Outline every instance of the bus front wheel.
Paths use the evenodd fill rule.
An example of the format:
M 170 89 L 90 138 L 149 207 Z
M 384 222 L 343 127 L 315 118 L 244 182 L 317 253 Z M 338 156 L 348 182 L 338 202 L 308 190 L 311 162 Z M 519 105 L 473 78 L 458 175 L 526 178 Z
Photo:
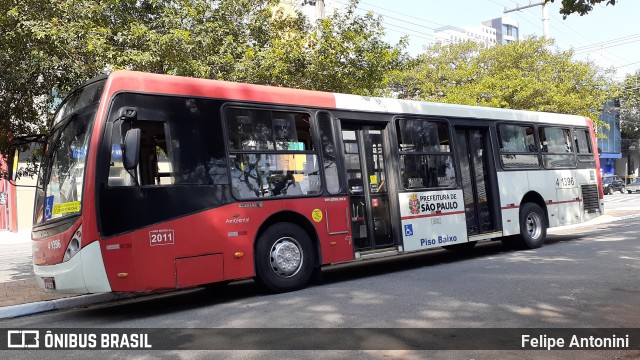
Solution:
M 256 281 L 266 290 L 272 292 L 284 292 L 299 289 L 305 286 L 313 273 L 312 243 L 307 233 L 297 225 L 289 223 L 278 223 L 268 228 L 258 240 L 255 253 Z
M 538 204 L 529 202 L 531 203 L 526 203 L 521 207 L 520 216 L 520 228 L 519 247 L 526 249 L 532 249 L 541 247 L 545 241 L 547 228 L 545 214 L 543 210 Z

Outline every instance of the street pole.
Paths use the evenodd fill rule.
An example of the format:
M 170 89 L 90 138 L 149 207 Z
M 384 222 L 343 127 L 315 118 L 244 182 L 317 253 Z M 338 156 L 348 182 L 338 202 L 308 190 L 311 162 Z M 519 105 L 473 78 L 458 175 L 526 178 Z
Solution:
M 548 4 L 544 1 L 539 3 L 533 4 L 530 1 L 529 5 L 521 6 L 517 6 L 513 9 L 505 9 L 503 13 L 507 14 L 506 13 L 518 11 L 538 6 L 542 6 L 542 15 L 543 31 L 543 35 L 546 39 L 550 37 L 549 22 L 549 15 Z
M 543 1 L 542 6 L 542 16 L 543 32 L 543 36 L 548 39 L 550 35 L 549 24 L 549 7 L 547 3 Z
M 324 0 L 317 0 L 316 3 L 316 15 L 317 19 L 324 19 L 325 17 L 325 11 Z
M 303 0 L 302 5 L 302 6 L 307 5 L 311 5 L 315 7 L 316 11 L 316 20 L 321 20 L 325 18 L 325 9 L 324 0 Z

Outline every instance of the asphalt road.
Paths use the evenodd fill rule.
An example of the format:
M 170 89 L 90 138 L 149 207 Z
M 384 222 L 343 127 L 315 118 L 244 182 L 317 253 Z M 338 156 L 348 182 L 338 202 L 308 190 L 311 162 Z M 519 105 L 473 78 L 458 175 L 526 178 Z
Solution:
M 285 294 L 265 295 L 250 281 L 231 284 L 221 289 L 200 289 L 98 305 L 88 308 L 48 313 L 3 321 L 2 328 L 162 328 L 263 328 L 276 332 L 278 328 L 487 328 L 488 333 L 493 328 L 633 328 L 640 323 L 640 225 L 636 219 L 626 221 L 565 229 L 551 234 L 543 248 L 526 251 L 505 250 L 499 241 L 480 244 L 470 254 L 459 254 L 441 250 L 401 257 L 334 266 L 323 271 L 323 282 L 299 291 Z M 206 359 L 213 357 L 246 359 L 331 358 L 447 358 L 464 359 L 523 358 L 640 359 L 640 351 L 405 351 L 325 351 L 218 351 L 214 352 L 192 351 L 94 351 L 90 353 L 79 351 L 10 351 L 12 358 L 80 359 L 89 356 L 103 359 L 138 358 Z

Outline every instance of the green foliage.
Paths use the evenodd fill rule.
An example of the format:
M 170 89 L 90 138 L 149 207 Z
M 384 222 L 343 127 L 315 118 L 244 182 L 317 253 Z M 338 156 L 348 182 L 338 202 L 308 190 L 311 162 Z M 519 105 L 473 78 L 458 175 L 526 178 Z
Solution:
M 562 6 L 559 13 L 563 14 L 563 18 L 566 19 L 569 14 L 577 13 L 582 16 L 592 11 L 594 5 L 601 3 L 606 2 L 606 5 L 615 5 L 616 0 L 562 0 Z M 546 3 L 552 3 L 556 0 L 545 0 Z
M 636 73 L 627 76 L 621 86 L 620 95 L 620 114 L 622 138 L 629 139 L 640 139 L 640 71 L 636 71 Z
M 6 153 L 10 137 L 43 131 L 51 120 L 57 94 L 64 94 L 106 70 L 123 69 L 365 95 L 385 95 L 411 99 L 585 115 L 595 119 L 604 102 L 611 96 L 611 85 L 605 80 L 607 75 L 592 64 L 571 60 L 572 53 L 559 51 L 551 42 L 534 38 L 488 49 L 472 42 L 449 45 L 433 44 L 420 56 L 411 59 L 403 52 L 406 40 L 394 45 L 383 42 L 384 30 L 380 18 L 372 14 L 360 15 L 355 14 L 357 0 L 352 0 L 345 10 L 312 24 L 293 9 L 279 6 L 279 0 L 22 0 L 0 1 L 0 28 L 5 38 L 0 44 L 0 153 Z
M 4 39 L 0 44 L 0 66 L 3 74 L 0 83 L 0 153 L 6 153 L 9 137 L 43 131 L 51 120 L 57 94 L 63 95 L 106 70 L 126 69 L 168 74 L 368 95 L 379 93 L 385 86 L 385 73 L 401 63 L 403 43 L 393 46 L 384 42 L 381 21 L 372 15 L 360 16 L 355 13 L 356 0 L 352 1 L 348 9 L 320 22 L 317 30 L 300 14 L 290 8 L 279 7 L 280 0 L 7 0 L 0 3 L 0 26 Z
M 401 98 L 439 102 L 452 102 L 452 93 L 461 87 L 473 85 L 478 75 L 472 65 L 472 61 L 481 48 L 479 44 L 470 41 L 451 45 L 445 45 L 437 43 L 425 49 L 424 53 L 409 61 L 404 69 L 394 70 L 390 75 L 390 86 L 392 93 Z M 463 96 L 456 96 L 459 104 L 470 104 L 470 100 Z
M 447 45 L 437 44 L 427 48 L 425 53 L 417 58 L 408 70 L 394 73 L 394 91 L 402 98 L 441 102 L 515 109 L 563 113 L 587 116 L 596 121 L 596 125 L 603 126 L 598 119 L 598 115 L 605 101 L 611 98 L 611 85 L 607 80 L 607 73 L 590 63 L 571 60 L 572 52 L 555 49 L 552 41 L 539 38 L 530 38 L 521 41 L 495 47 L 486 48 L 472 42 L 466 42 Z
M 404 40 L 394 48 L 382 40 L 384 34 L 380 18 L 376 17 L 369 13 L 362 17 L 355 15 L 355 1 L 344 12 L 337 12 L 329 18 L 320 21 L 318 25 L 318 32 L 311 35 L 311 43 L 313 47 L 312 56 L 308 67 L 305 72 L 308 83 L 306 87 L 320 90 L 365 95 L 380 95 L 386 87 L 386 74 L 392 70 L 402 66 L 402 55 L 401 51 L 405 44 Z

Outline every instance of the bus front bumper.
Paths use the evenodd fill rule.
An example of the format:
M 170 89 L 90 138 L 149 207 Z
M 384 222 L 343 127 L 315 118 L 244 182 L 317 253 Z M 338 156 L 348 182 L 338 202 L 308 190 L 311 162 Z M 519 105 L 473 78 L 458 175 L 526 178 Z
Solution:
M 42 266 L 38 265 L 34 265 L 34 271 L 38 285 L 46 292 L 51 293 L 74 293 L 79 294 L 105 292 L 111 292 L 111 288 L 106 273 L 99 242 L 94 241 L 82 249 L 68 261 L 59 264 Z

